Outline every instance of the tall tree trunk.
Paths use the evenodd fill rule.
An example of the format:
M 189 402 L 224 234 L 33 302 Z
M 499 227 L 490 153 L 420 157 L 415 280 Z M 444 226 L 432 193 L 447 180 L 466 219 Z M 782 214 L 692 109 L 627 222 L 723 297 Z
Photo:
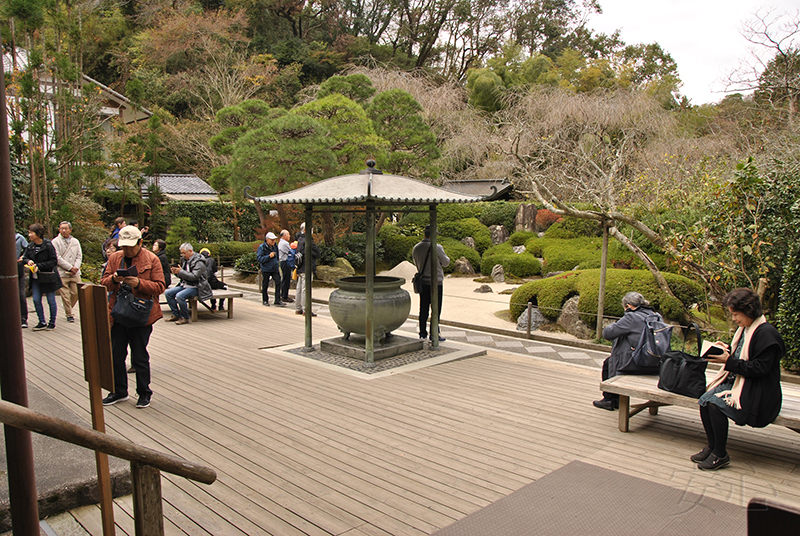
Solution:
M 323 235 L 325 244 L 329 247 L 333 247 L 335 244 L 335 237 L 334 224 L 332 215 L 330 211 L 326 209 L 322 214 L 323 216 Z
M 279 204 L 275 206 L 279 216 L 279 220 L 281 224 L 282 229 L 289 230 L 289 224 L 288 219 L 284 205 Z
M 674 294 L 671 290 L 665 278 L 656 265 L 648 255 L 625 235 L 619 231 L 617 226 L 609 227 L 609 235 L 614 237 L 624 245 L 640 259 L 650 271 L 654 277 L 660 289 L 671 297 L 675 298 Z

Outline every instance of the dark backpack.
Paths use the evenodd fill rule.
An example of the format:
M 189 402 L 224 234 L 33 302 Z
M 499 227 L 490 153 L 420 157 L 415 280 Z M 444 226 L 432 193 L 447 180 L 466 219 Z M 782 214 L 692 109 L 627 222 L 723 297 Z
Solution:
M 633 349 L 631 356 L 627 361 L 619 364 L 617 371 L 626 374 L 658 374 L 662 356 L 670 349 L 671 338 L 673 326 L 663 322 L 658 314 L 648 314 L 645 320 L 645 326 L 640 336 L 637 344 Z
M 286 262 L 288 267 L 294 269 L 296 266 L 296 262 L 297 250 L 292 248 L 290 248 L 289 252 L 287 255 Z
M 658 367 L 665 353 L 670 350 L 671 339 L 673 326 L 663 322 L 658 315 L 653 314 L 648 316 L 645 321 L 646 325 L 641 335 L 632 357 L 637 366 L 644 368 L 649 368 Z

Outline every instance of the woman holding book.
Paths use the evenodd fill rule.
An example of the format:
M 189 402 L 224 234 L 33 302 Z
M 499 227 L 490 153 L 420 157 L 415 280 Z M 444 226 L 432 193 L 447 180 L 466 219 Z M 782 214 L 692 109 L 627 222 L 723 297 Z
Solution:
M 709 361 L 723 364 L 723 368 L 709 384 L 707 391 L 699 400 L 701 418 L 709 444 L 702 450 L 690 457 L 700 470 L 717 470 L 730 464 L 730 458 L 726 446 L 730 419 L 740 426 L 765 427 L 777 417 L 780 411 L 782 400 L 780 381 L 780 363 L 785 351 L 784 343 L 776 328 L 766 322 L 759 296 L 751 290 L 742 288 L 731 291 L 724 297 L 722 304 L 729 309 L 734 323 L 738 326 L 730 346 L 719 341 L 714 344 L 724 349 L 719 355 L 706 354 Z

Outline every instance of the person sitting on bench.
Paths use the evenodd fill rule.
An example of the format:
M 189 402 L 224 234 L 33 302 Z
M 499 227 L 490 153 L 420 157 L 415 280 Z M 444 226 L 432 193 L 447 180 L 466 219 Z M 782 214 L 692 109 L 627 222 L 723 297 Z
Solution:
M 730 292 L 723 298 L 722 305 L 730 310 L 732 321 L 738 326 L 730 346 L 718 341 L 725 349 L 722 354 L 707 356 L 709 361 L 723 364 L 723 368 L 709 384 L 707 390 L 698 401 L 701 419 L 706 433 L 708 445 L 690 458 L 702 470 L 716 470 L 731 464 L 726 447 L 730 419 L 740 426 L 764 427 L 773 422 L 780 412 L 782 401 L 782 394 L 780 382 L 781 370 L 780 363 L 785 351 L 784 343 L 777 329 L 766 321 L 759 296 L 750 289 L 740 288 Z
M 629 361 L 645 327 L 647 316 L 658 315 L 650 306 L 649 302 L 638 292 L 628 292 L 622 299 L 624 314 L 622 318 L 603 329 L 602 337 L 613 342 L 612 350 L 610 356 L 604 361 L 602 369 L 602 380 L 604 381 L 617 375 L 619 368 Z M 619 394 L 604 392 L 602 399 L 594 401 L 593 405 L 598 408 L 612 411 L 619 408 Z

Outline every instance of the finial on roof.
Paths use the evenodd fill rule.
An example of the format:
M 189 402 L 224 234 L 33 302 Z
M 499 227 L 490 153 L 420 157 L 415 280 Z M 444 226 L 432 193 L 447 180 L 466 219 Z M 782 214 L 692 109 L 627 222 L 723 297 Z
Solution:
M 377 162 L 373 159 L 367 159 L 366 164 L 367 168 L 359 172 L 359 174 L 382 174 L 382 172 L 375 168 Z

